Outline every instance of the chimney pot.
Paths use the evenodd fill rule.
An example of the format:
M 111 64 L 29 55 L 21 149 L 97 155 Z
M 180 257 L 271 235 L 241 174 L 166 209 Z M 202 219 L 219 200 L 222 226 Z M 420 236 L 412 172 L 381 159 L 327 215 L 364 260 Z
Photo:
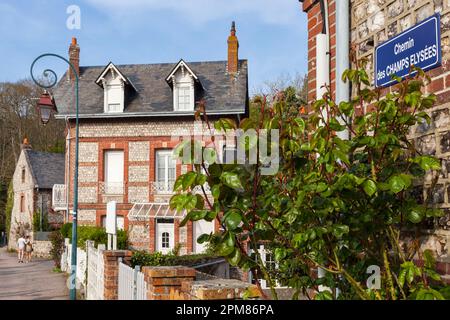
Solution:
M 75 37 L 72 37 L 71 45 L 70 43 L 68 54 L 69 52 L 69 60 L 70 62 L 74 67 L 78 76 L 79 76 L 79 64 L 80 56 L 79 58 L 80 52 L 80 48 Z M 69 65 L 69 80 L 71 81 L 75 81 L 75 76 L 71 67 Z
M 231 26 L 230 35 L 228 38 L 228 60 L 227 69 L 228 73 L 233 74 L 237 73 L 238 71 L 238 63 L 239 65 L 238 54 L 239 44 L 238 40 L 236 36 L 236 26 L 235 21 L 233 21 Z

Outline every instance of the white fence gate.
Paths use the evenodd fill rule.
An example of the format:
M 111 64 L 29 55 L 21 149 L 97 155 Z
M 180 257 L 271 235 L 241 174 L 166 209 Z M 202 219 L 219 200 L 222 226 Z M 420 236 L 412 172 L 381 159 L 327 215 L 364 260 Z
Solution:
M 146 293 L 147 295 L 147 285 L 144 279 L 144 274 L 140 271 L 140 267 L 136 266 L 134 269 L 123 263 L 121 258 L 119 260 L 119 268 L 118 291 L 118 300 L 147 300 Z
M 89 241 L 86 246 L 87 254 L 87 287 L 86 300 L 104 300 L 104 269 L 103 252 L 105 249 L 105 245 L 98 245 L 97 250 L 94 246 L 93 243 Z
M 87 269 L 86 262 L 87 256 L 85 251 L 77 247 L 76 275 L 76 282 L 78 289 L 80 284 L 83 288 L 86 284 L 86 267 Z M 69 239 L 65 239 L 65 244 L 63 252 L 61 258 L 61 270 L 65 272 L 70 274 L 72 268 L 71 263 L 72 263 L 71 259 L 72 255 L 72 246 L 69 242 Z

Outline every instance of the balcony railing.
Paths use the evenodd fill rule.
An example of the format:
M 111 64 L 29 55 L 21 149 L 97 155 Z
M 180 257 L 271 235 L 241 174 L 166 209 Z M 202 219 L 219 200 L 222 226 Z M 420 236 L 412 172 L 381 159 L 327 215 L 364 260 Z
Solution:
M 52 190 L 52 206 L 55 211 L 62 210 L 66 210 L 67 208 L 67 190 L 66 185 L 62 184 L 54 184 Z
M 163 181 L 152 181 L 154 182 L 150 182 L 150 191 L 152 194 L 163 195 L 170 195 L 174 193 L 173 189 L 174 185 L 174 181 L 167 182 Z M 197 186 L 193 189 L 193 193 L 202 193 L 202 190 L 200 186 Z M 208 195 L 211 191 L 209 185 L 206 183 L 203 187 Z
M 171 194 L 173 193 L 174 181 L 167 181 L 169 182 L 163 181 L 152 181 L 154 182 L 150 182 L 150 192 L 153 194 Z
M 120 196 L 125 194 L 125 186 L 123 182 L 99 182 L 99 193 L 102 195 Z

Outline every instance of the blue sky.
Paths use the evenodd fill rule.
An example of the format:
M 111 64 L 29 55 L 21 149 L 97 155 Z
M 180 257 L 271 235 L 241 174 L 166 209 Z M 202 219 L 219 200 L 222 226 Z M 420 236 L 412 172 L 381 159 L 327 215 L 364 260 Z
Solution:
M 300 73 L 305 73 L 307 66 L 307 41 L 306 18 L 297 0 L 84 0 L 80 1 L 50 0 L 1 0 L 0 8 L 0 81 L 14 81 L 29 77 L 29 67 L 34 58 L 44 52 L 58 53 L 66 56 L 71 37 L 76 36 L 81 47 L 80 65 L 105 65 L 110 61 L 119 64 L 176 62 L 181 58 L 187 61 L 227 60 L 227 38 L 232 20 L 236 20 L 237 32 L 240 43 L 240 58 L 249 59 L 250 92 L 254 92 L 263 86 L 264 82 L 276 79 L 281 75 Z M 81 30 L 70 30 L 65 26 L 69 16 L 66 12 L 69 5 L 79 5 L 81 12 Z M 41 67 L 51 67 L 60 73 L 67 67 L 54 60 L 48 60 Z

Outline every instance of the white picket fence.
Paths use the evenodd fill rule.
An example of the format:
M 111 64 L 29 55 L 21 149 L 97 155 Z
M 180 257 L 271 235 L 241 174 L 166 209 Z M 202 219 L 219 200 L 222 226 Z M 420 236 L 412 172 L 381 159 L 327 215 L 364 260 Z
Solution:
M 104 265 L 103 252 L 106 246 L 100 243 L 96 249 L 92 241 L 86 241 L 86 251 L 77 247 L 77 289 L 85 288 L 86 300 L 104 300 Z M 140 271 L 140 267 L 136 266 L 134 269 L 123 263 L 120 258 L 118 262 L 119 266 L 118 285 L 118 300 L 147 300 L 147 285 L 144 279 L 144 274 Z M 61 270 L 67 273 L 71 273 L 71 254 L 72 246 L 69 242 L 69 239 L 65 239 L 64 250 L 61 259 Z
M 77 254 L 76 275 L 76 279 L 77 285 L 85 286 L 86 282 L 86 262 L 87 256 L 85 251 L 77 247 Z M 61 257 L 61 270 L 67 273 L 71 274 L 71 266 L 72 246 L 69 242 L 69 239 L 65 239 L 65 244 L 63 253 Z
M 104 282 L 104 269 L 103 252 L 105 249 L 105 245 L 101 244 L 96 249 L 92 241 L 86 241 L 86 251 L 77 247 L 77 257 L 76 282 L 78 291 L 82 286 L 85 290 L 87 300 L 103 300 L 104 296 L 103 294 Z M 65 244 L 61 259 L 61 270 L 67 273 L 71 274 L 71 266 L 72 246 L 69 242 L 69 239 L 65 239 Z
M 144 280 L 144 274 L 140 271 L 140 267 L 137 265 L 134 269 L 127 265 L 122 262 L 122 259 L 119 259 L 119 268 L 118 291 L 118 300 L 146 300 L 147 286 L 146 282 Z
M 87 281 L 87 285 L 86 300 L 104 300 L 104 267 L 103 252 L 105 249 L 105 245 L 100 244 L 97 249 L 92 242 L 88 241 L 86 246 L 88 259 Z

